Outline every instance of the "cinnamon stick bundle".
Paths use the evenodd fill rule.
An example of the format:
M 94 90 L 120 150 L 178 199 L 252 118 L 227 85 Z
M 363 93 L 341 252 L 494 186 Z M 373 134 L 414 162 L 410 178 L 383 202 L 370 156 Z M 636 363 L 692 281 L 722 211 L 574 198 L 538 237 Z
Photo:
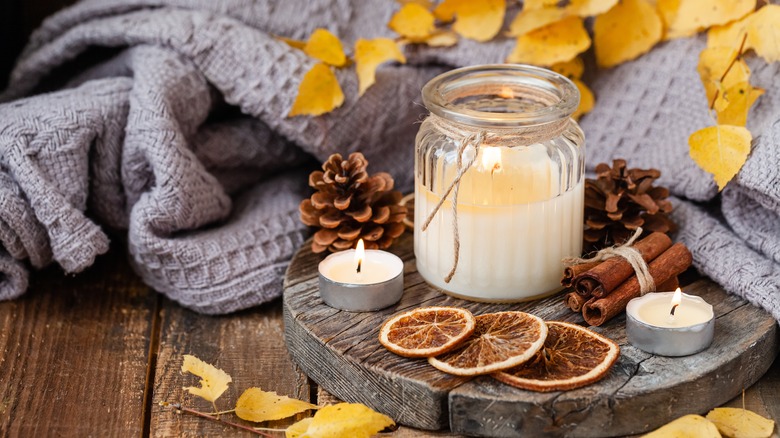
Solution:
M 630 263 L 622 257 L 613 257 L 593 268 L 577 276 L 574 280 L 575 290 L 584 297 L 594 296 L 599 298 L 606 296 L 635 274 L 634 270 Z M 645 261 L 649 263 L 658 257 L 672 246 L 672 241 L 665 233 L 654 232 L 632 246 L 639 251 Z
M 633 276 L 618 287 L 605 297 L 587 302 L 582 309 L 584 319 L 591 325 L 599 326 L 623 311 L 630 300 L 640 295 L 640 286 L 637 277 Z M 649 272 L 657 285 L 667 288 L 666 282 L 673 279 L 688 268 L 692 262 L 692 255 L 686 246 L 681 243 L 677 243 L 664 252 L 648 265 Z
M 569 266 L 564 269 L 563 277 L 561 281 L 561 285 L 566 288 L 569 288 L 573 286 L 574 279 L 579 275 L 588 271 L 598 266 L 602 262 L 588 262 Z

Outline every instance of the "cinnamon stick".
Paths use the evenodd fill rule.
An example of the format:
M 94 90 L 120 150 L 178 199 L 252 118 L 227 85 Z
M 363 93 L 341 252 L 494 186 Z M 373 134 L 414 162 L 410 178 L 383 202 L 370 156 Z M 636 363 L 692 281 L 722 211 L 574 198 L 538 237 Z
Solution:
M 564 304 L 568 307 L 575 312 L 580 312 L 583 306 L 591 297 L 584 297 L 576 292 L 570 292 L 565 295 L 564 300 Z
M 602 262 L 587 262 L 566 267 L 563 273 L 563 277 L 561 281 L 561 285 L 566 288 L 572 287 L 574 279 L 579 275 L 599 265 Z
M 596 299 L 585 304 L 582 309 L 584 319 L 591 325 L 600 326 L 624 310 L 630 300 L 640 295 L 640 287 L 637 279 L 634 275 L 605 297 Z M 649 271 L 657 285 L 667 287 L 665 283 L 686 270 L 692 264 L 692 256 L 685 244 L 677 243 L 664 252 L 649 264 Z
M 575 278 L 574 283 L 575 290 L 583 296 L 591 296 L 602 297 L 606 296 L 636 273 L 629 262 L 621 257 L 613 257 Z M 671 240 L 665 233 L 655 232 L 635 243 L 632 247 L 639 251 L 645 261 L 649 263 L 667 250 L 672 246 Z

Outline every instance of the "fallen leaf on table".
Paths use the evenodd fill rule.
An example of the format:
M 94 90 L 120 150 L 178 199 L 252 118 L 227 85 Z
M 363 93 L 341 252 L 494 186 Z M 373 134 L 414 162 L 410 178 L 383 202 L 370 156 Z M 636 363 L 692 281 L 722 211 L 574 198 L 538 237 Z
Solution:
M 727 47 L 738 48 L 741 43 L 745 33 L 747 33 L 747 38 L 745 44 L 745 50 L 752 49 L 769 63 L 780 60 L 780 23 L 780 5 L 769 4 L 739 21 L 723 26 L 713 27 L 708 33 L 708 47 Z
M 335 75 L 328 66 L 322 63 L 318 63 L 311 68 L 305 75 L 299 86 L 298 94 L 287 117 L 302 115 L 310 115 L 317 116 L 328 112 L 342 105 L 344 101 L 344 95 Z
M 184 389 L 194 395 L 202 398 L 213 403 L 228 389 L 228 385 L 232 380 L 231 376 L 222 370 L 215 367 L 191 355 L 184 355 L 184 360 L 181 369 L 182 372 L 188 372 L 201 378 L 200 387 L 185 387 Z
M 754 88 L 749 82 L 740 82 L 723 91 L 716 101 L 715 108 L 717 115 L 718 124 L 727 125 L 745 126 L 750 108 L 760 96 L 764 94 L 764 90 L 760 88 Z
M 737 59 L 724 78 L 723 74 L 737 55 L 737 50 L 729 47 L 708 47 L 701 51 L 697 68 L 699 74 L 706 93 L 708 104 L 711 103 L 717 93 L 719 94 L 718 99 L 721 99 L 720 93 L 740 83 L 748 82 L 750 75 L 750 70 L 743 59 Z
M 347 61 L 342 45 L 337 37 L 325 29 L 319 28 L 314 31 L 306 43 L 303 50 L 306 54 L 327 64 L 339 67 L 344 66 Z
M 568 61 L 560 62 L 550 66 L 550 69 L 572 80 L 581 78 L 584 72 L 584 63 L 581 57 L 576 57 Z
M 565 7 L 558 7 L 556 2 L 553 6 L 537 8 L 530 8 L 524 7 L 515 17 L 512 21 L 509 27 L 508 35 L 513 36 L 520 36 L 537 29 L 553 23 L 570 16 L 576 16 L 585 17 L 598 15 L 608 11 L 619 1 L 617 0 L 571 0 Z
M 410 2 L 406 4 L 397 12 L 392 17 L 387 26 L 395 32 L 413 42 L 421 42 L 434 32 L 435 28 L 434 24 L 435 18 L 433 14 L 427 9 L 419 4 Z
M 503 25 L 506 8 L 505 0 L 445 0 L 432 11 L 439 20 L 446 22 L 455 20 L 452 29 L 461 36 L 481 42 L 488 41 L 497 35 Z
M 259 422 L 277 420 L 287 418 L 304 411 L 317 408 L 317 406 L 303 401 L 284 396 L 279 395 L 274 392 L 267 392 L 255 387 L 251 387 L 244 391 L 236 403 L 235 412 L 238 417 L 248 421 Z
M 355 44 L 355 49 L 354 56 L 356 64 L 356 71 L 359 82 L 359 95 L 362 95 L 371 85 L 375 83 L 375 73 L 378 66 L 385 62 L 394 60 L 405 64 L 406 59 L 395 41 L 387 38 L 378 38 L 369 40 L 359 38 Z
M 774 421 L 773 421 L 746 409 L 734 408 L 727 408 L 715 408 L 707 414 L 706 419 L 714 423 L 720 433 L 729 438 L 767 438 L 771 437 L 774 430 Z
M 657 7 L 666 25 L 666 35 L 667 39 L 690 36 L 713 25 L 722 25 L 741 18 L 753 11 L 756 6 L 756 0 L 658 0 Z
M 584 27 L 582 18 L 576 17 L 569 17 L 562 20 L 518 37 L 516 46 L 507 58 L 507 62 L 514 63 L 525 63 L 543 66 L 549 66 L 570 60 L 590 46 L 591 41 Z
M 703 417 L 698 415 L 686 415 L 675 420 L 650 433 L 643 436 L 643 438 L 722 438 L 714 424 Z
M 309 417 L 301 420 L 289 426 L 285 431 L 285 438 L 298 438 L 307 432 L 309 426 L 313 420 L 313 417 Z
M 742 126 L 724 125 L 718 125 L 705 128 L 695 132 L 689 137 L 689 151 L 692 158 L 702 169 L 712 174 L 720 191 L 736 175 L 745 162 L 750 151 L 752 136 L 748 130 Z
M 287 435 L 288 438 L 295 436 L 303 438 L 338 438 L 342 437 L 361 438 L 367 438 L 394 424 L 393 420 L 387 416 L 379 413 L 362 404 L 340 403 L 335 405 L 330 405 L 319 409 L 312 419 L 304 433 L 297 435 Z M 304 427 L 299 422 L 290 427 L 297 426 L 296 433 Z
M 596 17 L 594 23 L 594 43 L 597 62 L 600 67 L 611 67 L 626 61 L 634 59 L 650 50 L 657 43 L 661 40 L 663 32 L 663 22 L 653 6 L 645 0 L 623 0 L 607 12 Z
M 594 105 L 595 101 L 594 96 L 592 92 L 583 82 L 578 79 L 573 79 L 574 84 L 576 85 L 580 93 L 580 100 L 579 105 L 575 112 L 571 115 L 576 121 L 583 115 L 591 111 Z

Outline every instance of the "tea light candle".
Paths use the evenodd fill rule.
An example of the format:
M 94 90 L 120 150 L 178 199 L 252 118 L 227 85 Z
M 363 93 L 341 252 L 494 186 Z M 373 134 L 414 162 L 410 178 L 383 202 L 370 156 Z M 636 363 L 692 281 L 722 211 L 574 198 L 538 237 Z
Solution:
M 665 292 L 651 293 L 631 300 L 626 307 L 626 331 L 629 342 L 636 347 L 650 353 L 667 356 L 685 356 L 699 352 L 707 348 L 712 342 L 714 334 L 714 314 L 712 306 L 700 297 L 683 294 L 679 288 L 674 292 Z
M 397 302 L 403 293 L 403 263 L 400 258 L 388 252 L 379 250 L 365 250 L 362 238 L 358 243 L 357 249 L 334 253 L 325 258 L 319 265 L 319 288 L 321 297 L 326 304 L 337 309 L 357 312 L 378 310 L 389 306 Z

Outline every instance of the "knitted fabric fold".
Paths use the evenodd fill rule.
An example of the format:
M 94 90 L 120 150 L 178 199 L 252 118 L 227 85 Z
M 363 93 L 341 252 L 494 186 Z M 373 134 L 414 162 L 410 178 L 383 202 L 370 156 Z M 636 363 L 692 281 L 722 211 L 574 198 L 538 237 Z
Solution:
M 386 25 L 398 5 L 388 0 L 298 0 L 262 3 L 253 0 L 86 0 L 51 17 L 32 36 L 0 101 L 0 294 L 1 299 L 17 297 L 27 288 L 27 270 L 56 262 L 68 272 L 80 272 L 108 249 L 109 240 L 102 227 L 126 230 L 132 265 L 149 285 L 187 307 L 203 313 L 227 313 L 278 298 L 285 266 L 308 234 L 298 219 L 297 205 L 308 193 L 305 167 L 334 153 L 365 152 L 373 171 L 390 171 L 402 191 L 412 187 L 414 137 L 424 112 L 419 91 L 426 81 L 446 69 L 465 65 L 503 62 L 514 42 L 504 36 L 485 44 L 462 39 L 452 48 L 406 47 L 407 65 L 381 65 L 376 84 L 358 99 L 356 75 L 349 68 L 335 72 L 347 98 L 341 108 L 319 117 L 287 117 L 304 74 L 317 62 L 275 38 L 276 34 L 304 40 L 316 27 L 327 27 L 350 48 L 358 38 L 395 37 Z M 587 137 L 586 167 L 624 157 L 632 167 L 656 167 L 663 171 L 662 181 L 677 196 L 675 217 L 682 225 L 678 238 L 693 249 L 696 266 L 723 286 L 780 317 L 778 275 L 780 268 L 780 77 L 777 65 L 750 59 L 754 85 L 768 89 L 751 112 L 748 127 L 754 135 L 754 151 L 739 175 L 720 196 L 711 176 L 700 170 L 688 155 L 687 135 L 711 123 L 695 67 L 705 40 L 701 37 L 665 42 L 636 61 L 593 74 L 597 107 L 580 121 Z

